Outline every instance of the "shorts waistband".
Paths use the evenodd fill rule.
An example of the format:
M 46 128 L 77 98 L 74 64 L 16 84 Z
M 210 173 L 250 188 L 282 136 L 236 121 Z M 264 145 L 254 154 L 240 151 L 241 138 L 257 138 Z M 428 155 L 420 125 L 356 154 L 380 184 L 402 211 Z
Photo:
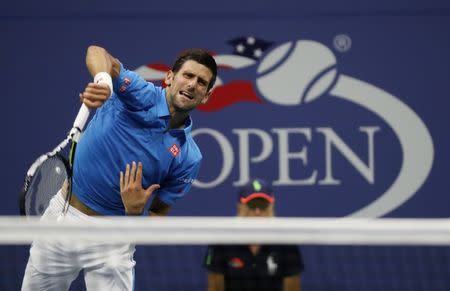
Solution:
M 91 216 L 87 214 L 84 213 L 71 205 L 69 205 L 66 216 L 68 213 L 71 218 L 75 217 L 78 219 L 86 221 L 90 221 L 95 220 L 100 218 L 102 216 Z M 64 207 L 65 203 L 65 197 L 63 194 L 61 190 L 60 190 L 55 197 L 54 202 L 58 205 L 56 206 L 61 207 L 61 211 Z

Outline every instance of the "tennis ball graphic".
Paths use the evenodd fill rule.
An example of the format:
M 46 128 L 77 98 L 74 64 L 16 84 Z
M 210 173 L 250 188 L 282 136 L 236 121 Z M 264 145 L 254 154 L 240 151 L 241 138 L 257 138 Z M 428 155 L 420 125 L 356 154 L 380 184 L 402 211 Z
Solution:
M 336 59 L 333 53 L 325 46 L 317 42 L 308 40 L 297 40 L 299 41 L 289 42 L 282 44 L 271 51 L 262 59 L 257 69 L 258 76 L 256 80 L 256 86 L 262 96 L 266 99 L 274 103 L 282 105 L 297 105 L 303 102 L 309 102 L 319 97 L 328 91 L 337 78 Z

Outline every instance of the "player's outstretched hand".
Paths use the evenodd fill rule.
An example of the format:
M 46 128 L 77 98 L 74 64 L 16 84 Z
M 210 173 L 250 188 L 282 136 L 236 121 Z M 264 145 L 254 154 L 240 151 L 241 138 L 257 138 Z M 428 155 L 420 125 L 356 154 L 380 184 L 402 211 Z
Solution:
M 89 108 L 97 108 L 103 105 L 104 102 L 108 99 L 111 94 L 111 91 L 109 87 L 105 84 L 100 83 L 100 84 L 93 83 L 89 83 L 83 92 L 79 94 L 80 100 L 83 103 Z
M 138 215 L 142 214 L 144 209 L 145 205 L 153 192 L 160 188 L 160 184 L 154 184 L 145 189 L 142 186 L 142 171 L 143 167 L 141 161 L 136 166 L 136 162 L 132 162 L 132 165 L 127 164 L 125 172 L 126 173 L 120 172 L 120 190 L 122 199 L 125 209 L 127 215 Z

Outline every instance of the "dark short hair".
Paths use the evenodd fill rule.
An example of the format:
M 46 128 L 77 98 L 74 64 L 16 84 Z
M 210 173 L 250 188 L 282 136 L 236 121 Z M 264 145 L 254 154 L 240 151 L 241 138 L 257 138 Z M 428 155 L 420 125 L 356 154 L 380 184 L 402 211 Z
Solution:
M 175 73 L 179 71 L 182 66 L 186 61 L 191 60 L 195 61 L 205 66 L 210 69 L 212 73 L 212 77 L 208 86 L 209 91 L 214 85 L 216 79 L 217 73 L 217 65 L 213 57 L 209 53 L 202 49 L 193 48 L 185 50 L 179 54 L 173 65 L 172 70 Z

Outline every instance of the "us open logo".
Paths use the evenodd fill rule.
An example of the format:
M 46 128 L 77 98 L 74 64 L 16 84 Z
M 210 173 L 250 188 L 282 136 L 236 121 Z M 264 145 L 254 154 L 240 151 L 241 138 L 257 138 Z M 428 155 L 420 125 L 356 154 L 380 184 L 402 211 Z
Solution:
M 434 149 L 432 138 L 424 122 L 410 107 L 397 97 L 379 87 L 340 72 L 336 57 L 330 48 L 314 40 L 295 40 L 278 44 L 247 37 L 233 39 L 234 50 L 233 54 L 216 54 L 215 58 L 220 68 L 215 89 L 208 103 L 199 109 L 205 112 L 227 112 L 235 118 L 257 119 L 258 126 L 246 127 L 232 127 L 228 130 L 206 127 L 194 129 L 192 133 L 195 138 L 207 138 L 220 149 L 222 165 L 206 179 L 199 178 L 193 185 L 203 189 L 211 189 L 229 181 L 230 177 L 238 171 L 238 178 L 232 182 L 236 186 L 244 184 L 252 175 L 255 168 L 272 158 L 271 167 L 275 169 L 273 186 L 306 187 L 311 191 L 337 193 L 379 191 L 370 195 L 364 206 L 359 204 L 345 215 L 353 216 L 378 217 L 396 209 L 415 194 L 427 179 L 433 165 Z M 293 149 L 292 139 L 300 137 L 307 142 L 318 139 L 317 135 L 322 140 L 321 167 L 312 165 L 311 153 L 315 148 L 306 146 Z M 157 65 L 148 65 L 137 68 L 137 72 L 149 81 L 162 80 L 168 67 Z M 379 147 L 399 147 L 398 164 L 393 167 L 388 164 L 389 155 L 376 156 Z M 335 170 L 337 163 L 344 163 L 348 166 L 345 173 Z M 349 135 L 341 137 L 344 125 L 354 131 Z M 255 140 L 261 145 L 258 153 L 252 152 Z M 383 140 L 383 132 L 392 132 L 393 138 Z M 353 180 L 346 179 L 350 172 L 348 168 L 357 173 Z M 359 116 L 371 116 L 363 125 L 358 119 Z M 340 119 L 329 119 L 328 115 L 338 114 L 341 108 Z M 380 173 L 392 172 L 386 179 Z M 303 177 L 295 175 L 303 170 Z M 250 104 L 254 108 L 248 113 Z M 361 183 L 353 182 L 359 179 Z M 304 169 L 310 167 L 309 172 Z

